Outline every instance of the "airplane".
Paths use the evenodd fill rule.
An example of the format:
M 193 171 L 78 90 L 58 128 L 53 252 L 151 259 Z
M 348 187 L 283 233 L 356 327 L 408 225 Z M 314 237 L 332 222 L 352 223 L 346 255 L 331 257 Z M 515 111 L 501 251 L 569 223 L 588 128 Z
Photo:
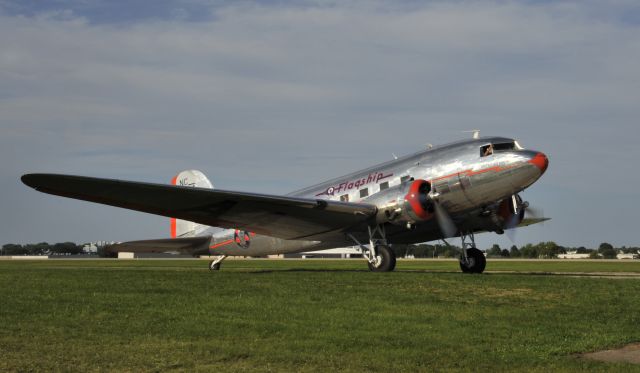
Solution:
M 411 244 L 431 241 L 459 237 L 462 242 L 460 269 L 466 273 L 482 273 L 486 265 L 485 256 L 475 245 L 475 234 L 483 232 L 503 233 L 507 230 L 542 222 L 549 219 L 536 217 L 526 218 L 525 213 L 530 207 L 519 195 L 540 178 L 548 168 L 549 160 L 542 152 L 524 149 L 517 140 L 503 137 L 479 137 L 476 132 L 473 138 L 427 149 L 333 179 L 284 195 L 273 195 L 214 189 L 212 184 L 202 172 L 195 170 L 181 171 L 171 181 L 171 185 L 56 174 L 25 174 L 21 179 L 24 184 L 41 192 L 169 217 L 171 238 L 120 243 L 111 248 L 112 253 L 124 251 L 143 252 L 185 252 L 194 255 L 210 255 L 209 270 L 219 270 L 223 260 L 230 256 L 260 256 L 322 250 L 356 245 L 360 248 L 370 270 L 376 272 L 386 272 L 395 270 L 396 259 L 392 244 Z

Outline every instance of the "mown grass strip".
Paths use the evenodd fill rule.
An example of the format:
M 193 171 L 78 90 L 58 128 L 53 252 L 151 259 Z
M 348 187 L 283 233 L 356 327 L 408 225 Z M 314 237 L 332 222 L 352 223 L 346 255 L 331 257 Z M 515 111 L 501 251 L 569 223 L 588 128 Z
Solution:
M 227 261 L 220 272 L 210 273 L 203 261 L 51 261 L 43 262 L 0 262 L 0 321 L 0 371 L 31 370 L 96 371 L 216 370 L 231 371 L 416 371 L 453 370 L 580 371 L 585 370 L 640 371 L 639 366 L 584 361 L 571 356 L 575 353 L 613 347 L 640 340 L 639 280 L 508 274 L 466 275 L 457 272 L 457 262 L 400 262 L 396 273 L 369 273 L 361 261 Z M 550 271 L 550 264 L 505 262 L 505 269 L 520 266 L 527 272 Z M 573 271 L 606 271 L 599 262 L 570 264 Z M 636 264 L 630 262 L 624 272 L 633 272 Z

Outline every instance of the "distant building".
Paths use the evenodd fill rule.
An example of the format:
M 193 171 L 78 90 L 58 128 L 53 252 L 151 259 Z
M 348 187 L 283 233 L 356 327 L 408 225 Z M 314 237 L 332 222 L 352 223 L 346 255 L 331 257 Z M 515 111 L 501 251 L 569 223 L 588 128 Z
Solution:
M 591 256 L 590 255 L 589 253 L 577 253 L 577 251 L 571 251 L 564 254 L 558 254 L 557 258 L 562 259 L 587 259 Z
M 637 253 L 624 253 L 621 251 L 616 255 L 617 259 L 640 259 L 640 253 L 636 252 Z
M 112 245 L 116 243 L 117 242 L 111 241 L 97 241 L 95 242 L 87 243 L 83 245 L 82 251 L 86 254 L 97 254 L 99 249 L 103 248 L 108 245 Z
M 359 257 L 363 254 L 359 247 L 354 246 L 352 247 L 336 248 L 332 249 L 313 251 L 305 252 L 294 254 L 285 254 L 285 258 L 346 258 Z

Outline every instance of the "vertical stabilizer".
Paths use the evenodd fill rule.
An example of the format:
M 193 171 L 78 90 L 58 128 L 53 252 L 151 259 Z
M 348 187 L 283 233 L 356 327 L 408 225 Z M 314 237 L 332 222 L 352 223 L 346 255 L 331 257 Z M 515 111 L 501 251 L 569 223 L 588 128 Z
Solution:
M 174 185 L 200 188 L 213 189 L 213 185 L 201 171 L 195 170 L 186 170 L 179 173 L 171 180 L 171 184 Z M 206 228 L 206 226 L 188 221 L 172 218 L 170 219 L 171 234 L 171 238 L 184 237 L 189 237 L 196 236 L 201 231 Z

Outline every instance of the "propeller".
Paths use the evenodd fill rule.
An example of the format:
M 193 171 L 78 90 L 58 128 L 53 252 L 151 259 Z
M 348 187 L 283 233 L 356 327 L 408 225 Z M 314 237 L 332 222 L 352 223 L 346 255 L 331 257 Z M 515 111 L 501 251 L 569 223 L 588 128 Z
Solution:
M 513 206 L 516 206 L 511 217 L 507 223 L 505 229 L 506 229 L 506 233 L 511 242 L 515 244 L 516 240 L 517 230 L 515 229 L 519 223 L 519 217 L 521 209 L 524 209 L 524 213 L 523 219 L 528 217 L 536 219 L 544 217 L 544 210 L 536 208 L 530 206 L 528 202 L 523 202 L 514 195 L 512 199 Z
M 544 210 L 537 208 L 531 207 L 527 207 L 525 210 L 526 215 L 525 216 L 525 217 L 529 216 L 531 218 L 544 218 Z
M 452 237 L 456 234 L 458 230 L 455 224 L 445 209 L 435 199 L 431 199 L 434 205 L 434 209 L 437 221 L 440 228 L 445 238 Z

